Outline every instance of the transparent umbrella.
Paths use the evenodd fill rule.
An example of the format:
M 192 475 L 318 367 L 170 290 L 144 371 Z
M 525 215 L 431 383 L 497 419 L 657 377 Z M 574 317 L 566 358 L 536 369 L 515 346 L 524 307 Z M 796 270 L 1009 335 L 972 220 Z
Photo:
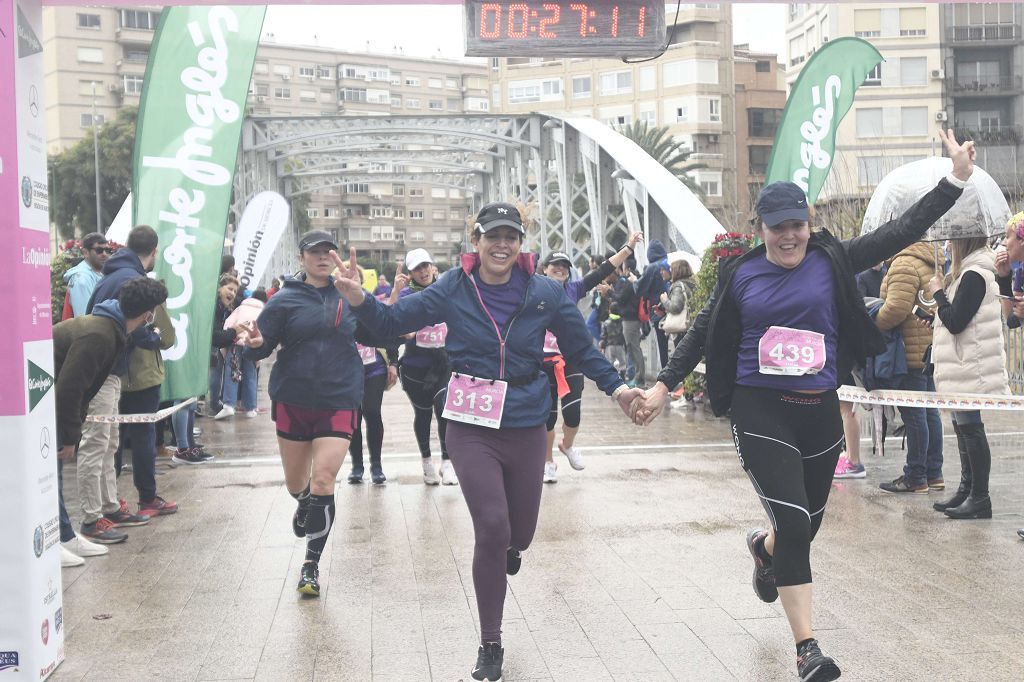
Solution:
M 982 169 L 976 166 L 963 193 L 954 206 L 929 229 L 923 240 L 934 241 L 984 236 L 991 237 L 1002 233 L 1011 214 L 1008 204 L 996 182 Z M 862 234 L 873 231 L 890 220 L 903 214 L 910 208 L 952 170 L 952 159 L 944 157 L 930 157 L 899 166 L 884 177 L 875 190 L 869 202 L 862 225 Z

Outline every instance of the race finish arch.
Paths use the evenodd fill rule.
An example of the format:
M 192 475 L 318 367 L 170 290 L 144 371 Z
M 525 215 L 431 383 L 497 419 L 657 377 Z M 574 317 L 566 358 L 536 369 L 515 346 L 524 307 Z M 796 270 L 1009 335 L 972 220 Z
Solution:
M 8 275 L 0 297 L 9 325 L 0 338 L 0 439 L 4 442 L 0 494 L 0 591 L 0 674 L 16 679 L 46 679 L 65 658 L 58 518 L 56 440 L 49 276 L 50 248 L 43 88 L 42 5 L 82 5 L 81 0 L 0 0 L 0 72 L 7 97 L 0 101 L 0 231 L 9 247 L 0 252 L 0 264 Z M 576 262 L 628 230 L 640 229 L 679 250 L 699 254 L 722 228 L 682 185 L 629 141 L 593 120 L 538 114 L 523 116 L 438 117 L 417 130 L 443 149 L 445 161 L 431 161 L 428 183 L 450 184 L 471 192 L 474 207 L 491 200 L 515 198 L 538 209 L 538 227 L 529 246 L 545 253 L 554 248 L 568 249 Z M 467 1 L 470 52 L 482 55 L 636 56 L 657 54 L 664 41 L 664 4 L 646 0 L 591 0 L 583 3 L 545 2 L 484 3 Z M 263 189 L 281 189 L 294 196 L 331 182 L 341 164 L 388 155 L 412 167 L 420 142 L 411 142 L 410 123 L 427 123 L 392 117 L 377 120 L 325 119 L 317 125 L 298 119 L 247 121 L 235 190 L 242 190 L 242 201 Z M 384 155 L 365 147 L 343 147 L 343 139 L 368 141 L 376 137 L 388 137 Z M 457 0 L 379 0 L 373 4 L 462 4 Z M 184 2 L 176 4 L 242 6 L 245 2 Z M 279 4 L 368 4 L 349 2 L 284 2 Z M 514 28 L 509 28 L 508 15 L 519 12 Z M 312 149 L 323 140 L 332 140 L 330 148 Z M 452 142 L 455 134 L 464 137 L 463 145 Z M 129 1 L 119 6 L 147 5 Z

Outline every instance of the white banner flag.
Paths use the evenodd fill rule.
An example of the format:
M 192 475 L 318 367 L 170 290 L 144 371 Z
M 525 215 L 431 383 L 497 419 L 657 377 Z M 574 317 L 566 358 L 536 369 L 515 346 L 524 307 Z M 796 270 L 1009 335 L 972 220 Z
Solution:
M 265 191 L 254 196 L 247 205 L 244 211 L 234 238 L 233 255 L 243 289 L 255 288 L 259 283 L 270 261 L 272 255 L 288 223 L 290 211 L 288 202 L 279 194 L 271 191 Z

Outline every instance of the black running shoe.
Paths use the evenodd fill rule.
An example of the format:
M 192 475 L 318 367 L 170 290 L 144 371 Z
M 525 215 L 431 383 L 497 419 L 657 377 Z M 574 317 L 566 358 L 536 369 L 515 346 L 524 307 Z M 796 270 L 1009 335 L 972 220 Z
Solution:
M 838 679 L 841 675 L 841 671 L 834 661 L 821 653 L 818 643 L 815 639 L 808 639 L 798 647 L 797 663 L 800 682 L 827 682 Z
M 292 524 L 293 532 L 296 537 L 301 538 L 305 538 L 305 526 L 308 514 L 308 497 L 305 505 L 300 501 L 297 508 L 293 515 Z
M 1017 533 L 1020 538 L 1024 539 L 1024 528 L 1022 528 L 1017 530 Z
M 477 662 L 471 674 L 473 679 L 479 681 L 500 682 L 502 675 L 503 649 L 499 643 L 495 642 L 483 643 L 479 648 Z
M 508 575 L 516 575 L 520 569 L 522 561 L 521 552 L 513 548 L 509 548 L 507 551 L 507 567 L 506 571 Z
M 315 562 L 307 561 L 302 565 L 300 579 L 297 588 L 298 591 L 306 595 L 315 596 L 319 596 L 320 592 L 319 575 L 318 566 Z
M 776 587 L 772 561 L 764 548 L 764 541 L 768 534 L 766 530 L 760 529 L 754 529 L 747 534 L 747 547 L 754 560 L 755 564 L 752 581 L 753 588 L 759 599 L 766 603 L 775 602 L 778 598 L 778 592 Z
M 353 467 L 350 474 L 347 479 L 349 484 L 361 484 L 363 480 L 364 471 L 362 466 L 357 467 Z

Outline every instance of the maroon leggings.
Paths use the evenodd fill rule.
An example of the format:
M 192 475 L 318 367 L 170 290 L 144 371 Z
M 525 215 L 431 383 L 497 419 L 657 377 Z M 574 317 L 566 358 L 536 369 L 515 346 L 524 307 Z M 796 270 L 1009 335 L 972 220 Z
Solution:
M 543 473 L 547 443 L 544 423 L 534 427 L 491 429 L 450 420 L 446 436 L 446 445 L 474 524 L 475 542 L 473 565 L 473 578 L 478 607 L 482 642 L 500 642 L 501 625 L 506 588 L 506 555 L 509 547 L 524 551 L 531 544 L 537 524 L 543 483 Z

